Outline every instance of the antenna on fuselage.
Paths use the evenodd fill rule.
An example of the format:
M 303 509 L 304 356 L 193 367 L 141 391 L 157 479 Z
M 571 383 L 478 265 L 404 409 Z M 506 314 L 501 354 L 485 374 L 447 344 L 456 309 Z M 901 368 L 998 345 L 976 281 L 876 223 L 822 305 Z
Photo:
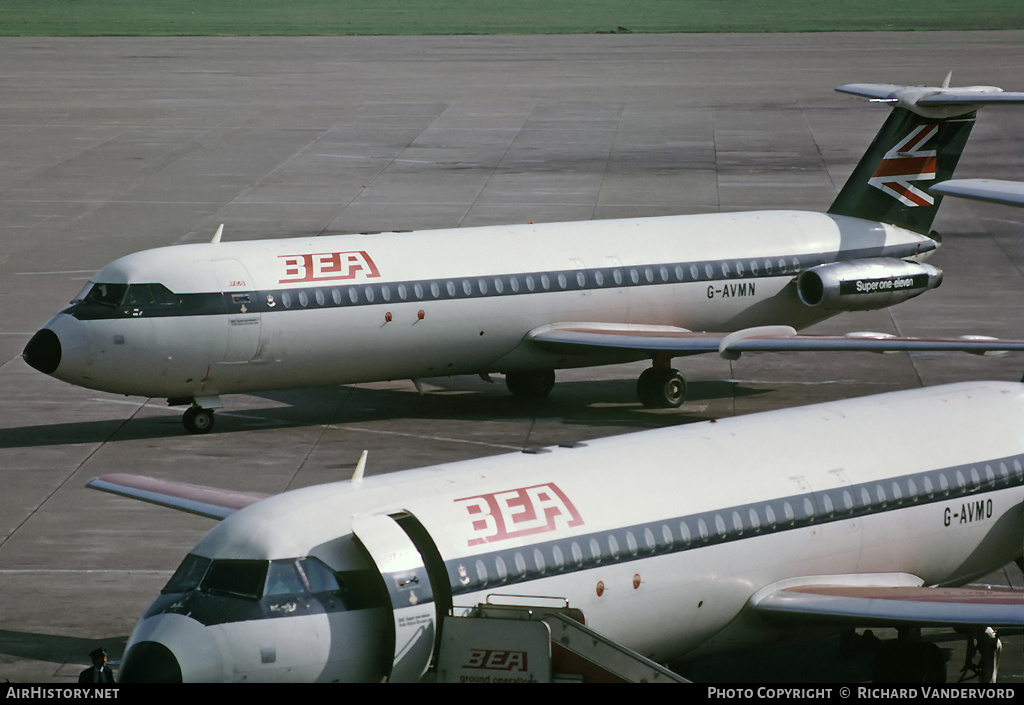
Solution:
M 368 450 L 364 450 L 355 468 L 350 481 L 354 483 L 359 483 L 362 481 L 368 454 Z
M 224 224 L 220 224 L 215 234 L 210 242 L 214 244 L 220 243 L 224 228 Z

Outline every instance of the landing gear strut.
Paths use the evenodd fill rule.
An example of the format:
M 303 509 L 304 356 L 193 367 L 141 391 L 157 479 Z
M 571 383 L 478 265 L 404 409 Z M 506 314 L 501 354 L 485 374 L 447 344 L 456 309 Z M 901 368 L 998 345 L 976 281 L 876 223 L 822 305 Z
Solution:
M 196 434 L 205 434 L 211 431 L 214 425 L 214 411 L 207 409 L 194 405 L 184 412 L 182 421 L 185 428 L 189 433 Z

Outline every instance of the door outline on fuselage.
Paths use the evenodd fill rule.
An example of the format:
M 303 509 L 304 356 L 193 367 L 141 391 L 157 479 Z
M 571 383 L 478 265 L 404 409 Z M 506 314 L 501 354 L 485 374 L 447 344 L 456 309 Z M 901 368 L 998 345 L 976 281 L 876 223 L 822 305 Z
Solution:
M 243 263 L 233 257 L 212 261 L 220 290 L 224 298 L 226 310 L 226 342 L 223 363 L 233 364 L 250 362 L 258 358 L 261 349 L 262 327 L 262 316 L 256 307 L 256 291 L 253 279 Z
M 389 682 L 417 682 L 427 670 L 435 653 L 441 620 L 451 607 L 451 591 L 437 550 L 424 527 L 408 512 L 400 512 L 393 514 L 380 514 L 352 518 L 352 533 L 380 572 L 393 611 L 392 660 L 388 678 Z M 427 567 L 432 564 L 440 564 L 440 573 L 435 565 L 433 569 Z

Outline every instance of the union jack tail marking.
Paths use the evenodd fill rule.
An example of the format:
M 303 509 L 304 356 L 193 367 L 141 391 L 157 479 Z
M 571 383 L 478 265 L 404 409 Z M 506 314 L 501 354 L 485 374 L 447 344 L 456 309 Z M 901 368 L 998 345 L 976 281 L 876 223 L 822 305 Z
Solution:
M 938 133 L 938 124 L 925 124 L 917 127 L 905 138 L 887 152 L 868 181 L 870 185 L 892 196 L 908 207 L 930 206 L 934 204 L 934 198 L 910 183 L 914 181 L 934 181 L 937 176 L 937 150 L 926 150 L 921 147 L 927 143 Z

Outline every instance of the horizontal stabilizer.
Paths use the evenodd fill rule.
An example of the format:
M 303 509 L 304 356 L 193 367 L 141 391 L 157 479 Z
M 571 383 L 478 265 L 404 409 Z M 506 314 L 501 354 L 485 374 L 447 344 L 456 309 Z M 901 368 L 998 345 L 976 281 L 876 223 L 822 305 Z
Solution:
M 959 179 L 943 181 L 927 189 L 933 193 L 1014 206 L 1024 206 L 1024 182 L 984 179 Z
M 926 117 L 949 117 L 953 115 L 970 113 L 985 105 L 1013 103 L 1024 103 L 1024 92 L 1008 92 L 993 86 L 949 87 L 949 76 L 943 85 L 938 87 L 918 86 L 906 86 L 891 84 L 849 84 L 837 87 L 837 91 L 866 98 L 872 101 L 901 107 Z
M 767 621 L 788 623 L 805 622 L 827 624 L 845 624 L 861 626 L 900 626 L 907 625 L 945 627 L 970 626 L 990 627 L 1024 626 L 1024 592 L 1010 589 L 936 588 L 917 586 L 878 586 L 809 585 L 787 587 L 761 598 L 753 607 Z
M 96 477 L 86 483 L 87 487 L 218 520 L 225 518 L 236 511 L 267 497 L 261 494 L 232 491 L 135 475 L 114 473 Z
M 880 333 L 853 333 L 845 335 L 804 335 L 787 326 L 765 326 L 733 332 L 697 332 L 666 326 L 626 325 L 590 323 L 566 323 L 534 329 L 527 337 L 543 349 L 559 353 L 582 353 L 615 350 L 628 350 L 643 354 L 668 353 L 678 356 L 715 352 L 728 359 L 735 359 L 745 352 L 833 351 L 900 352 L 967 352 L 977 354 L 993 354 L 1010 351 L 1024 351 L 1024 340 L 1005 340 L 981 336 L 966 336 L 955 338 L 912 338 Z

